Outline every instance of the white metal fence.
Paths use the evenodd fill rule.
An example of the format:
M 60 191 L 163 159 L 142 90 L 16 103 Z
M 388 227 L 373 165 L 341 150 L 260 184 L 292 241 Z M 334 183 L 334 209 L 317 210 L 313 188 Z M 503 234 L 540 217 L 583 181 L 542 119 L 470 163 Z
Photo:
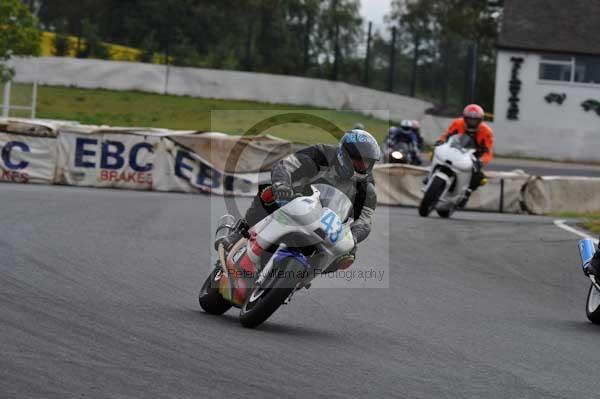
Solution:
M 12 83 L 10 80 L 4 84 L 3 91 L 2 102 L 0 106 L 2 110 L 2 117 L 6 118 L 11 116 L 11 110 L 26 111 L 30 111 L 30 118 L 34 119 L 36 117 L 37 103 L 37 95 L 39 76 L 39 65 L 40 67 L 39 59 L 32 59 L 31 61 L 35 64 L 34 69 L 34 76 L 32 76 L 32 90 L 29 104 L 14 104 L 12 101 Z M 12 65 L 10 61 L 7 65 L 10 69 Z

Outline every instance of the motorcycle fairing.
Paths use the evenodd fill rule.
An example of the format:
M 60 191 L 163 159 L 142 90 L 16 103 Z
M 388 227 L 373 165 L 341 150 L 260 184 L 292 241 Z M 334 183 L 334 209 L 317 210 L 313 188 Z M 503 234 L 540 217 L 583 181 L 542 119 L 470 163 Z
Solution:
M 253 282 L 256 277 L 257 270 L 255 265 L 251 261 L 247 253 L 249 248 L 247 239 L 243 238 L 236 243 L 227 256 L 226 261 L 226 267 L 227 273 L 223 275 L 219 281 L 219 292 L 222 296 L 236 306 L 241 306 L 244 302 L 248 294 Z

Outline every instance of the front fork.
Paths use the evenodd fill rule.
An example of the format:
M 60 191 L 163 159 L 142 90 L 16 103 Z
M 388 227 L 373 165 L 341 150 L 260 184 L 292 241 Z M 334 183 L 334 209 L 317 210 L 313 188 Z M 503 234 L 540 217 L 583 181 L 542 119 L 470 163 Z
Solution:
M 262 268 L 256 281 L 256 285 L 260 286 L 264 283 L 267 277 L 271 272 L 273 270 L 275 255 L 278 251 L 286 247 L 284 243 L 280 244 L 276 252 L 272 255 L 270 257 L 266 265 Z

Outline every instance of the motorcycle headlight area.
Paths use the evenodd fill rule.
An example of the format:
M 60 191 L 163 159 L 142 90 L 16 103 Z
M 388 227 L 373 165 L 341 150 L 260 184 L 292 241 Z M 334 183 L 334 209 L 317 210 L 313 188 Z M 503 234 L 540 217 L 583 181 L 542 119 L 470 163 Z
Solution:
M 403 154 L 401 152 L 397 151 L 393 151 L 391 154 L 391 155 L 394 159 L 398 159 L 399 160 L 403 158 Z

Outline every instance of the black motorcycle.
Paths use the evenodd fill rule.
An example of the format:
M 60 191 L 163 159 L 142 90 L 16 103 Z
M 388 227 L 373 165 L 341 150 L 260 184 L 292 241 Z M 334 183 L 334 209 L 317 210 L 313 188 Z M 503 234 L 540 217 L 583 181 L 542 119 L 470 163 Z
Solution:
M 412 141 L 396 139 L 392 139 L 388 137 L 384 142 L 382 147 L 383 161 L 387 163 L 393 163 L 415 165 L 421 165 L 422 162 L 418 154 L 418 151 Z

